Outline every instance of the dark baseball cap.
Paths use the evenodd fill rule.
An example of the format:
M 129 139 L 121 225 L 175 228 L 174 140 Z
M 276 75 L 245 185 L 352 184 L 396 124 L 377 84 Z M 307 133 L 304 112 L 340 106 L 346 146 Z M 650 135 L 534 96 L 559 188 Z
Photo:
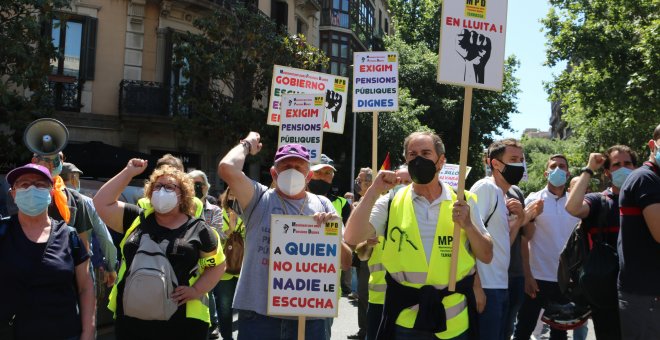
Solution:
M 62 167 L 61 173 L 62 175 L 70 173 L 76 173 L 83 174 L 83 172 L 72 163 L 67 162 L 63 162 Z
M 12 170 L 7 174 L 6 179 L 10 186 L 13 186 L 14 182 L 21 176 L 25 174 L 32 173 L 41 175 L 47 178 L 52 185 L 54 183 L 49 170 L 45 167 L 37 164 L 30 163 L 23 166 L 16 168 Z
M 290 143 L 292 144 L 287 144 L 280 147 L 277 151 L 274 158 L 274 162 L 276 163 L 284 159 L 294 157 L 302 159 L 308 162 L 310 161 L 309 153 L 307 148 L 300 144 Z

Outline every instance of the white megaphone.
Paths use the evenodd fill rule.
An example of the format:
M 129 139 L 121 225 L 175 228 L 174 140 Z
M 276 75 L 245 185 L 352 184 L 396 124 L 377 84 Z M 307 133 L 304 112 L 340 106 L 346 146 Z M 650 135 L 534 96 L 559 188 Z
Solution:
M 69 133 L 65 125 L 56 119 L 48 118 L 42 118 L 36 120 L 29 124 L 24 133 L 24 142 L 28 149 L 37 155 L 44 156 L 56 154 L 64 149 L 68 142 Z

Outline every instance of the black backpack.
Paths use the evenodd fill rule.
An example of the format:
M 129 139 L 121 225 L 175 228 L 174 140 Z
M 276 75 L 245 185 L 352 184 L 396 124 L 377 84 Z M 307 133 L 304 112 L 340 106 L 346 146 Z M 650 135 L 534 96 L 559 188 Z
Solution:
M 560 255 L 559 264 L 557 273 L 558 283 L 560 290 L 564 296 L 573 302 L 579 304 L 587 304 L 590 302 L 585 293 L 585 288 L 581 280 L 583 276 L 585 265 L 590 254 L 589 240 L 586 228 L 583 224 L 585 220 L 581 220 L 576 225 L 565 245 Z M 601 209 L 598 218 L 598 225 L 601 226 L 606 223 L 608 210 L 607 202 L 605 197 L 601 195 Z

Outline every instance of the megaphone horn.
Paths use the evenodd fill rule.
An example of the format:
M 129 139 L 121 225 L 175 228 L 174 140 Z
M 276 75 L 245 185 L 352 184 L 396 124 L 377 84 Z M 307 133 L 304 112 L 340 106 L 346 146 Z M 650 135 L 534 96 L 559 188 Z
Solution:
M 36 120 L 29 124 L 24 133 L 24 142 L 28 149 L 34 153 L 40 156 L 57 154 L 64 149 L 68 142 L 69 133 L 65 125 L 61 122 L 55 119 L 49 118 L 42 118 Z

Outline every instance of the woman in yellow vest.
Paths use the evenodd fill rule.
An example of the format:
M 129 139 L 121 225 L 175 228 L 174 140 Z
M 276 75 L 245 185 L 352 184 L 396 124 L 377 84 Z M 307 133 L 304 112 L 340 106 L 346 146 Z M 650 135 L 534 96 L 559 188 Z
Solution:
M 240 268 L 232 268 L 233 273 L 226 271 L 222 276 L 219 282 L 213 290 L 213 294 L 215 299 L 215 304 L 218 316 L 218 323 L 220 334 L 223 340 L 233 340 L 232 333 L 233 311 L 232 304 L 238 280 L 239 274 L 235 271 Z M 221 242 L 227 258 L 229 262 L 230 250 L 226 248 L 226 243 L 229 237 L 235 233 L 245 240 L 245 227 L 239 213 L 234 209 L 238 209 L 238 204 L 229 187 L 220 197 L 220 204 L 222 208 L 222 225 Z
M 477 328 L 472 325 L 475 304 L 472 292 L 473 275 L 475 271 L 475 257 L 486 264 L 492 260 L 492 241 L 479 216 L 475 196 L 465 191 L 466 201 L 458 201 L 452 188 L 438 179 L 438 174 L 445 163 L 444 146 L 438 136 L 429 132 L 415 132 L 404 140 L 404 154 L 413 183 L 398 191 L 388 208 L 389 197 L 379 195 L 402 182 L 395 172 L 381 171 L 349 218 L 344 238 L 348 244 L 356 244 L 376 235 L 384 237 L 385 244 L 382 255 L 382 263 L 386 271 L 387 284 L 382 322 L 376 339 L 418 340 L 447 339 L 468 339 L 468 331 Z M 458 242 L 459 250 L 456 292 L 448 292 L 449 272 L 453 242 Z M 453 240 L 454 223 L 461 227 L 459 240 Z
M 147 168 L 147 162 L 140 159 L 131 159 L 125 168 L 102 187 L 95 196 L 94 203 L 98 213 L 108 227 L 124 235 L 121 245 L 122 261 L 117 281 L 110 295 L 109 308 L 116 314 L 116 339 L 206 339 L 210 321 L 207 292 L 213 288 L 224 271 L 224 255 L 220 247 L 217 233 L 201 219 L 195 218 L 194 189 L 192 179 L 183 172 L 170 166 L 163 166 L 154 171 L 145 185 L 145 196 L 150 198 L 150 206 L 146 209 L 119 201 L 118 197 L 134 176 L 141 174 Z

